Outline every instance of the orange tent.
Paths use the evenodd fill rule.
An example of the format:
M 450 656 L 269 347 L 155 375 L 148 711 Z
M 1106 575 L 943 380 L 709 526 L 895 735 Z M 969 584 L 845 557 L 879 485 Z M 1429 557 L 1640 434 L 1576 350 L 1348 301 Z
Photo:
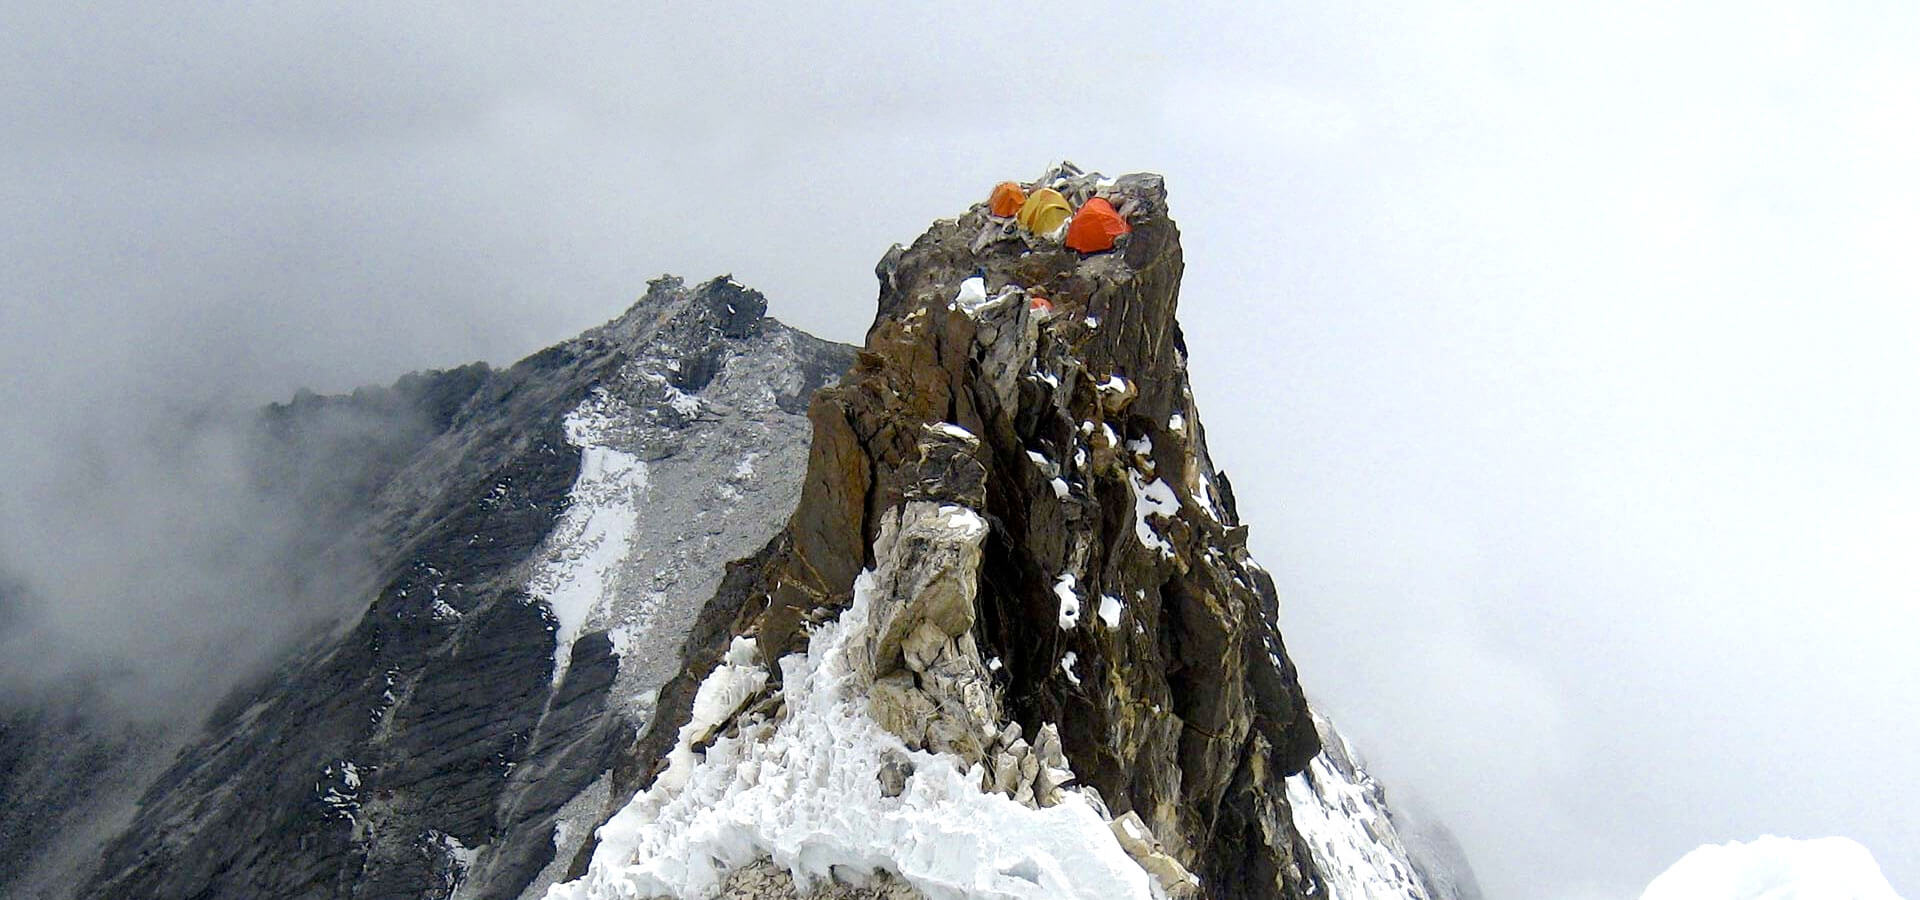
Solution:
M 1074 216 L 1068 228 L 1064 243 L 1068 248 L 1087 254 L 1103 252 L 1113 249 L 1117 238 L 1130 232 L 1130 226 L 1114 209 L 1107 200 L 1097 197 L 1088 201 Z
M 1025 191 L 1016 182 L 1006 181 L 995 186 L 990 195 L 989 202 L 991 214 L 1000 217 L 1010 217 L 1016 214 L 1027 199 Z

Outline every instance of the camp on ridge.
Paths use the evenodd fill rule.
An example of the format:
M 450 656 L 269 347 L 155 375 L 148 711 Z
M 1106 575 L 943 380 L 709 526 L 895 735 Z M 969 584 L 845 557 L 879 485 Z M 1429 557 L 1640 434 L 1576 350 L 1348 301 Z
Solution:
M 1022 302 L 1041 320 L 1054 316 L 1063 301 L 1076 309 L 1082 305 L 1071 279 L 1055 282 L 1077 267 L 1070 259 L 1090 264 L 1105 257 L 1124 267 L 1140 237 L 1135 228 L 1152 228 L 1148 221 L 1165 210 L 1157 176 L 1132 175 L 1114 178 L 1083 170 L 1070 161 L 1051 165 L 1039 178 L 1026 182 L 1007 180 L 993 185 L 984 202 L 974 203 L 967 228 L 979 230 L 967 246 L 977 264 L 971 276 L 962 280 L 952 298 L 953 307 L 972 313 L 1006 302 Z
M 1049 170 L 1042 178 L 1029 184 L 1006 180 L 992 187 L 986 205 L 988 214 L 994 218 L 1002 236 L 1017 232 L 1040 242 L 1060 244 L 1079 253 L 1089 255 L 1111 251 L 1120 246 L 1132 229 L 1127 218 L 1133 210 L 1131 200 L 1112 191 L 1113 183 L 1097 177 L 1088 186 L 1079 167 L 1065 161 Z

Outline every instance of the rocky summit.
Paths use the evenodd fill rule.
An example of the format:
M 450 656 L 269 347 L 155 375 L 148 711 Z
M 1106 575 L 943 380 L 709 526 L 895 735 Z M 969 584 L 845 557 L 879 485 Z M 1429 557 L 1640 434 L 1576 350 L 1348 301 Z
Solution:
M 782 812 L 808 796 L 788 783 L 798 768 L 873 766 L 832 802 L 885 822 L 913 779 L 963 772 L 972 790 L 1004 799 L 999 814 L 1083 805 L 1109 828 L 1089 841 L 1111 840 L 1149 878 L 1119 888 L 1157 897 L 1325 897 L 1311 845 L 1295 827 L 1286 782 L 1319 754 L 1322 742 L 1281 639 L 1274 582 L 1250 557 L 1229 482 L 1210 461 L 1176 314 L 1183 259 L 1162 179 L 1144 174 L 1111 180 L 1066 171 L 1041 179 L 1079 205 L 1098 195 L 1129 214 L 1131 233 L 1118 251 L 1084 256 L 1009 225 L 981 205 L 888 252 L 879 265 L 879 312 L 849 373 L 811 400 L 812 444 L 799 506 L 779 536 L 708 604 L 650 728 L 627 753 L 605 841 L 576 860 L 574 898 L 710 893 L 726 872 L 763 855 L 804 884 L 880 869 L 928 896 L 1097 896 L 1100 879 L 1047 874 L 1076 863 L 1032 848 L 993 845 L 1015 871 L 984 879 L 965 864 L 915 858 L 904 844 L 977 841 L 928 821 L 878 841 L 838 832 L 837 816 Z M 809 743 L 803 723 L 824 691 L 838 696 L 828 715 L 870 720 L 882 751 L 867 757 Z M 753 819 L 727 842 L 696 837 L 708 823 L 685 808 L 699 789 L 727 799 L 761 792 L 777 802 L 720 811 L 711 820 Z M 759 774 L 701 781 L 696 757 L 707 744 L 730 765 Z M 1407 871 L 1405 896 L 1427 896 Z
M 1210 461 L 1176 314 L 1184 259 L 1163 180 L 1150 174 L 1106 179 L 1064 166 L 1025 186 L 1059 208 L 1099 208 L 1118 246 L 1081 254 L 981 204 L 881 258 L 877 314 L 860 349 L 812 339 L 767 317 L 765 297 L 725 277 L 694 286 L 664 277 L 618 319 L 501 371 L 477 365 L 334 399 L 306 395 L 266 413 L 260 466 L 317 520 L 301 552 L 355 576 L 328 581 L 354 612 L 230 697 L 198 731 L 170 734 L 171 762 L 126 764 L 139 742 L 93 740 L 117 791 L 141 795 L 131 819 L 91 813 L 34 829 L 0 876 L 29 870 L 29 857 L 86 860 L 49 878 L 47 864 L 1 888 L 52 898 L 956 898 L 1471 898 L 1471 872 L 1398 826 L 1353 749 L 1310 709 L 1279 632 L 1275 584 L 1250 555 L 1230 482 Z M 85 774 L 18 727 L 1 740 L 9 791 L 57 792 Z M 385 425 L 338 439 L 342 410 Z

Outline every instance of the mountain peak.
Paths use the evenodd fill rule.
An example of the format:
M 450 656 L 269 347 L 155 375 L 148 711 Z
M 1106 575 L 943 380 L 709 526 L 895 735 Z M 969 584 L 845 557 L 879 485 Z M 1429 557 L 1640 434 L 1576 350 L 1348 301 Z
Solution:
M 625 343 L 640 338 L 650 338 L 660 332 L 693 332 L 708 330 L 721 337 L 737 339 L 753 336 L 765 317 L 768 304 L 763 294 L 734 280 L 731 275 L 722 275 L 690 288 L 682 277 L 665 274 L 648 282 L 648 290 L 616 319 L 584 335 Z
M 791 831 L 825 826 L 784 820 L 751 823 L 729 849 L 700 843 L 709 831 L 666 810 L 691 783 L 719 790 L 703 759 L 773 770 L 853 765 L 803 737 L 823 677 L 839 692 L 828 705 L 896 743 L 890 779 L 858 781 L 842 802 L 885 819 L 888 791 L 911 791 L 936 768 L 966 771 L 1010 835 L 1027 810 L 1073 818 L 1072 809 L 1098 810 L 1113 827 L 1090 839 L 1154 874 L 1138 895 L 1303 896 L 1313 889 L 1312 863 L 1296 851 L 1282 781 L 1316 753 L 1319 740 L 1277 629 L 1273 582 L 1248 556 L 1227 485 L 1208 459 L 1175 314 L 1183 262 L 1162 179 L 1150 174 L 1111 179 L 1063 168 L 1013 190 L 1046 208 L 1006 216 L 981 203 L 887 253 L 879 265 L 878 313 L 851 371 L 809 405 L 814 435 L 800 502 L 785 531 L 710 604 L 686 651 L 687 669 L 668 688 L 615 796 L 631 794 L 585 877 L 566 894 L 585 898 L 626 878 L 661 893 L 704 892 L 661 873 L 650 859 L 736 857 L 754 847 L 779 861 Z M 971 875 L 815 835 L 811 861 L 789 866 L 799 880 L 815 865 L 880 866 L 933 895 L 945 880 Z M 1009 895 L 1121 893 L 1098 860 L 994 843 L 1037 873 L 1082 867 L 1088 881 L 1037 879 Z M 1110 250 L 1074 250 L 1075 220 L 1096 202 L 1125 224 Z M 899 820 L 917 841 L 961 840 L 938 821 Z M 789 747 L 778 761 L 754 747 Z

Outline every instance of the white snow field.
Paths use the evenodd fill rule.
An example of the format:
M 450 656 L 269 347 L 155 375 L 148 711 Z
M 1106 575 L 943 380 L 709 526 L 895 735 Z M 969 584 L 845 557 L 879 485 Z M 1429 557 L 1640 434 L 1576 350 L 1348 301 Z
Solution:
M 1900 900 L 1867 849 L 1849 838 L 1838 837 L 1804 840 L 1765 836 L 1751 842 L 1702 846 L 1688 853 L 1648 886 L 1639 900 Z
M 1312 760 L 1306 770 L 1287 779 L 1287 793 L 1296 828 L 1308 845 L 1328 900 L 1430 900 L 1395 824 L 1388 814 L 1383 791 L 1358 763 L 1358 755 L 1350 744 L 1317 713 L 1313 720 L 1323 739 L 1323 751 Z
M 608 423 L 633 414 L 603 390 L 597 390 L 566 417 L 564 424 L 567 440 L 582 451 L 581 466 L 562 519 L 555 528 L 540 563 L 528 585 L 528 594 L 547 603 L 556 620 L 553 683 L 557 686 L 564 679 L 574 641 L 607 590 L 615 569 L 626 557 L 637 523 L 639 498 L 647 483 L 647 466 L 634 455 L 605 445 Z
M 740 735 L 717 738 L 702 758 L 676 747 L 674 768 L 620 811 L 600 830 L 601 843 L 585 877 L 550 888 L 546 900 L 628 900 L 660 896 L 697 900 L 717 894 L 730 870 L 766 858 L 792 873 L 803 891 L 829 877 L 857 883 L 878 869 L 894 873 L 932 900 L 1056 900 L 1150 900 L 1149 876 L 1123 850 L 1100 813 L 1073 791 L 1056 807 L 1035 810 L 981 789 L 982 770 L 961 771 L 955 757 L 911 750 L 866 714 L 863 695 L 853 690 L 851 659 L 869 627 L 874 577 L 864 572 L 856 583 L 854 604 L 836 621 L 819 627 L 805 651 L 781 659 L 787 715 L 781 721 L 745 725 Z M 721 707 L 746 700 L 727 688 L 750 676 L 740 670 L 747 654 L 735 654 L 716 672 L 713 709 L 699 710 L 692 730 L 704 731 Z M 899 797 L 887 797 L 874 775 L 888 758 L 909 760 L 913 771 Z

